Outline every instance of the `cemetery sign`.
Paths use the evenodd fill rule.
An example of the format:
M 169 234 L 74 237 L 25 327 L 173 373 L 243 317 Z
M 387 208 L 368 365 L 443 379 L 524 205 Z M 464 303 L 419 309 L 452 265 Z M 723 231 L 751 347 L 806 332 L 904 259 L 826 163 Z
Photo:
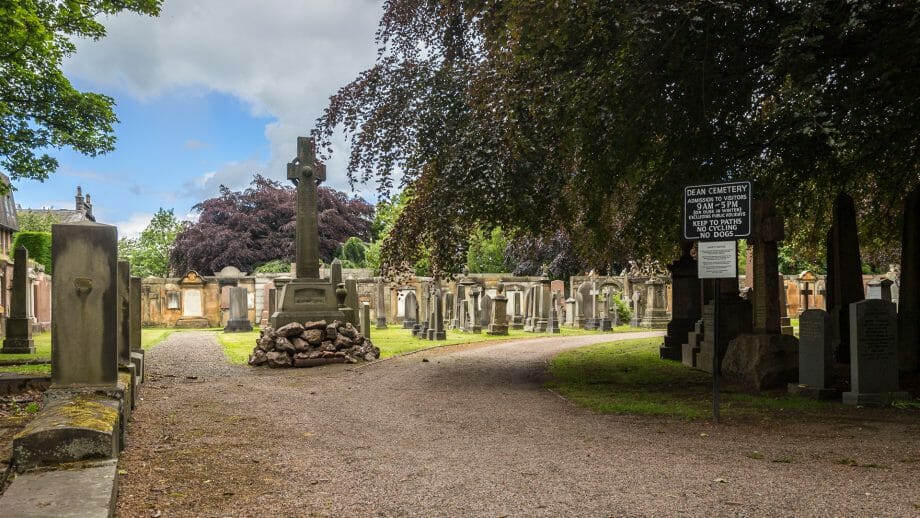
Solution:
M 751 233 L 751 225 L 752 213 L 751 209 L 752 197 L 751 181 L 689 186 L 684 190 L 684 236 L 686 240 L 707 241 L 726 241 L 749 237 Z

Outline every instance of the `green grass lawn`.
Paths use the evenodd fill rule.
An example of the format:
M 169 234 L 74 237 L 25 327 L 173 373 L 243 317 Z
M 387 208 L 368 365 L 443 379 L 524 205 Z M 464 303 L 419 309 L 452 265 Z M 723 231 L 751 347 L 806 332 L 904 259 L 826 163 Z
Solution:
M 710 374 L 687 367 L 678 362 L 659 359 L 660 338 L 650 338 L 600 344 L 565 352 L 551 360 L 550 371 L 556 379 L 547 386 L 576 402 L 601 413 L 657 415 L 693 419 L 710 417 L 712 410 L 712 378 Z M 793 412 L 827 408 L 828 404 L 809 399 L 789 396 L 782 392 L 753 395 L 742 393 L 723 383 L 721 394 L 721 413 L 727 416 L 760 414 L 764 412 Z
M 531 338 L 551 335 L 547 333 L 542 334 L 525 332 L 520 330 L 510 330 L 507 336 L 495 336 L 489 335 L 484 332 L 480 334 L 470 334 L 452 330 L 447 330 L 447 340 L 439 341 L 431 341 L 418 339 L 411 336 L 410 330 L 392 324 L 386 329 L 371 329 L 371 340 L 373 344 L 381 349 L 381 358 L 407 353 L 435 346 L 460 344 L 493 340 L 501 340 Z M 254 347 L 259 334 L 258 329 L 251 332 L 239 333 L 231 333 L 217 332 L 217 338 L 224 348 L 225 354 L 231 362 L 239 364 L 246 363 Z M 571 336 L 593 334 L 599 334 L 601 332 L 567 328 L 563 327 L 560 333 L 554 336 Z M 613 332 L 627 332 L 640 330 L 627 326 L 618 326 Z
M 0 354 L 0 360 L 51 359 L 51 332 L 33 334 L 33 339 L 36 349 L 35 354 Z M 147 350 L 164 340 L 176 330 L 172 328 L 143 328 L 141 334 L 141 344 L 143 349 Z M 41 364 L 39 365 L 26 365 L 0 366 L 0 372 L 9 372 L 25 374 L 50 374 L 50 364 Z

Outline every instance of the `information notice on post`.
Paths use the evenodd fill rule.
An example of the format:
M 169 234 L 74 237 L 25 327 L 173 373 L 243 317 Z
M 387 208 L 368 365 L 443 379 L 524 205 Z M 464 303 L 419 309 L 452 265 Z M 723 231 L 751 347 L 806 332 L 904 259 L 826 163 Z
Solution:
M 751 207 L 752 191 L 750 181 L 690 186 L 685 187 L 685 200 L 684 236 L 688 241 L 726 241 L 749 237 L 751 232 Z
M 724 241 L 720 242 L 698 242 L 698 277 L 701 279 L 710 279 L 733 278 L 737 276 L 737 256 L 736 241 Z

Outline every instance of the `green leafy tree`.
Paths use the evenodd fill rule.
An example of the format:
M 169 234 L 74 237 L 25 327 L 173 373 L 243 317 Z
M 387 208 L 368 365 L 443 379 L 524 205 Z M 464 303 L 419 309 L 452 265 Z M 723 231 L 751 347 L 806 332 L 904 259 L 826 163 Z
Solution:
M 291 273 L 291 263 L 280 259 L 276 259 L 262 264 L 255 267 L 254 271 L 260 273 Z
M 802 258 L 814 261 L 821 255 L 833 198 L 840 189 L 856 197 L 861 231 L 883 243 L 896 239 L 904 196 L 920 183 L 920 117 L 920 2 L 869 0 L 770 1 L 550 2 L 454 0 L 387 0 L 378 33 L 378 61 L 333 96 L 314 133 L 328 155 L 333 132 L 342 128 L 352 144 L 348 172 L 353 181 L 376 179 L 386 192 L 398 175 L 413 193 L 385 242 L 382 256 L 411 261 L 429 250 L 434 272 L 456 272 L 466 261 L 467 230 L 482 223 L 544 236 L 562 226 L 585 261 L 613 263 L 647 254 L 666 262 L 676 255 L 683 185 L 751 178 L 757 197 L 772 198 L 787 217 L 787 242 Z
M 343 263 L 350 265 L 351 268 L 364 268 L 366 263 L 366 256 L 367 248 L 362 240 L 357 237 L 353 236 L 348 238 L 342 246 L 339 256 Z
M 489 231 L 481 229 L 475 230 L 470 237 L 467 253 L 467 266 L 471 273 L 497 273 L 506 272 L 505 250 L 510 240 L 499 226 Z
M 57 161 L 45 152 L 48 148 L 70 147 L 81 153 L 92 156 L 113 150 L 115 139 L 112 126 L 117 120 L 111 98 L 104 95 L 76 90 L 61 70 L 62 61 L 77 50 L 70 38 L 89 38 L 97 40 L 105 36 L 104 16 L 126 11 L 156 16 L 159 12 L 161 0 L 29 0 L 3 2 L 0 6 L 0 84 L 0 167 L 8 171 L 11 178 L 44 179 L 58 167 Z M 0 186 L 5 191 L 8 187 Z
M 120 238 L 118 245 L 119 257 L 128 261 L 131 265 L 132 275 L 144 277 L 166 277 L 169 273 L 169 256 L 178 234 L 186 228 L 187 224 L 178 220 L 175 216 L 173 209 L 166 210 L 161 207 L 155 214 L 148 225 L 137 238 Z
M 26 210 L 17 211 L 18 226 L 20 231 L 43 232 L 51 232 L 52 225 L 60 223 L 59 219 L 52 213 Z

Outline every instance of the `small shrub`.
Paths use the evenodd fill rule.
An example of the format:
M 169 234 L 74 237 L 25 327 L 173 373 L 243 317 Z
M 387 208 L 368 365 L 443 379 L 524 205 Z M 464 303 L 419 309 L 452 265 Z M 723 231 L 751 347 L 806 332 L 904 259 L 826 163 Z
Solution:
M 51 249 L 51 232 L 16 232 L 13 242 L 13 248 L 14 252 L 19 246 L 24 246 L 28 251 L 29 257 L 45 267 L 45 271 L 52 274 Z

